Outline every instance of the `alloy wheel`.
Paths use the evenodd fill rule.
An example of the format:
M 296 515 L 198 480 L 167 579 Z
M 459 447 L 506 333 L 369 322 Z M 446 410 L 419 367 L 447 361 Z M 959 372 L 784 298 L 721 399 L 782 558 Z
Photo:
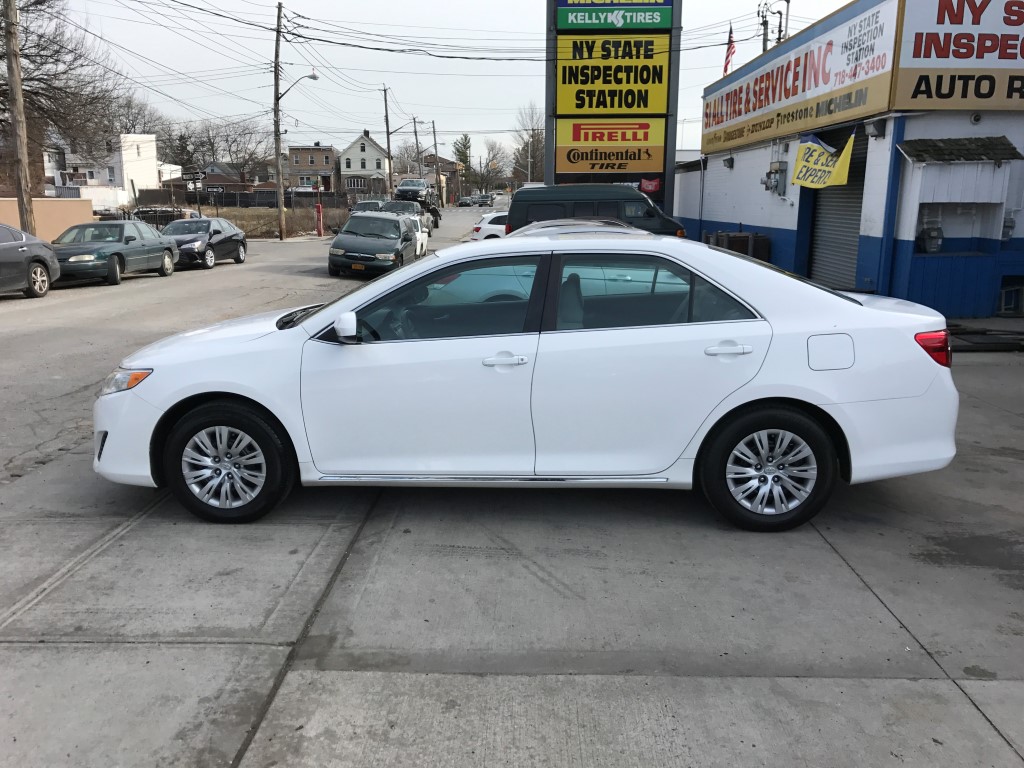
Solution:
M 818 468 L 815 455 L 809 444 L 793 432 L 777 429 L 764 429 L 744 437 L 732 450 L 726 468 L 726 484 L 735 501 L 747 510 L 760 515 L 778 515 L 793 511 L 811 494 L 818 476 Z
M 181 458 L 181 472 L 186 485 L 200 502 L 221 509 L 235 509 L 251 502 L 262 490 L 267 478 L 267 463 L 262 450 L 252 437 L 237 428 L 225 426 L 212 426 L 201 430 L 192 437 L 186 445 Z
M 49 287 L 49 276 L 47 270 L 39 264 L 35 264 L 31 270 L 30 275 L 30 280 L 32 289 L 38 296 L 46 293 Z

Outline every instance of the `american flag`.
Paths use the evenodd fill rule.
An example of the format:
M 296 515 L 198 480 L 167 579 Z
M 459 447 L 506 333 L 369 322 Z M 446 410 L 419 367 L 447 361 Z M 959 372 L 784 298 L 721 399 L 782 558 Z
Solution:
M 727 75 L 729 71 L 736 48 L 734 41 L 733 29 L 730 22 L 730 26 L 724 65 L 723 72 L 723 76 Z

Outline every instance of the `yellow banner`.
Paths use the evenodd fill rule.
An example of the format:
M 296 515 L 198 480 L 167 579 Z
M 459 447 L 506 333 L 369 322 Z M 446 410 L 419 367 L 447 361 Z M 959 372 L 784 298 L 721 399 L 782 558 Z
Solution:
M 813 135 L 799 144 L 791 184 L 814 189 L 845 185 L 847 181 L 855 134 L 851 134 L 850 138 L 841 152 L 829 146 Z
M 557 45 L 557 112 L 562 115 L 571 114 L 579 115 L 663 113 L 668 111 L 669 58 L 670 35 L 653 34 L 646 36 L 616 36 L 612 37 L 559 35 Z

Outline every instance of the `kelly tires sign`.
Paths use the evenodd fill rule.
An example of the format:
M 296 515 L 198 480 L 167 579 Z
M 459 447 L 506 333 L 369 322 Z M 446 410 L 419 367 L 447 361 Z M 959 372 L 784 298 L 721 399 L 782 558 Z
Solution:
M 557 143 L 556 158 L 556 173 L 659 173 L 664 169 L 665 151 L 665 118 L 649 118 L 630 120 L 616 119 L 590 120 L 589 119 L 558 119 L 556 130 Z
M 1024 110 L 1024 0 L 905 0 L 905 13 L 894 105 L 896 109 L 960 110 Z

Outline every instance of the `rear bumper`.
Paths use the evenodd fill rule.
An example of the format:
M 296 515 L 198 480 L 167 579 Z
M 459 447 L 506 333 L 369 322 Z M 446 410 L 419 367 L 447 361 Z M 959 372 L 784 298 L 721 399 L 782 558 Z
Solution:
M 139 397 L 132 390 L 98 397 L 93 407 L 94 427 L 94 470 L 103 477 L 114 482 L 147 487 L 156 487 L 150 464 L 151 439 L 162 412 Z
M 941 369 L 925 393 L 917 397 L 822 406 L 839 424 L 845 433 L 850 449 L 852 484 L 908 475 L 941 469 L 947 466 L 956 455 L 955 432 L 960 399 L 948 369 Z

